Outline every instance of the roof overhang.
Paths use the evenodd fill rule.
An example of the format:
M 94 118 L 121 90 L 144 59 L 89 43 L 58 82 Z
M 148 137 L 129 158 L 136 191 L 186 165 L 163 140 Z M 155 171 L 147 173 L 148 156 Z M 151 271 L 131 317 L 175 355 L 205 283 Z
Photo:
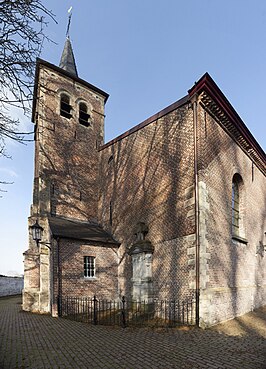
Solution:
M 121 245 L 112 236 L 101 228 L 98 224 L 94 224 L 86 222 L 80 221 L 59 217 L 49 217 L 49 224 L 52 235 L 55 238 L 62 238 L 78 240 L 88 242 L 95 243 L 99 243 L 103 246 L 110 247 L 115 247 L 117 248 Z
M 200 102 L 213 117 L 216 118 L 219 123 L 257 165 L 266 176 L 266 156 L 264 151 L 246 126 L 243 121 L 233 107 L 219 88 L 208 73 L 205 73 L 188 92 L 191 99 L 195 95 L 201 96 Z

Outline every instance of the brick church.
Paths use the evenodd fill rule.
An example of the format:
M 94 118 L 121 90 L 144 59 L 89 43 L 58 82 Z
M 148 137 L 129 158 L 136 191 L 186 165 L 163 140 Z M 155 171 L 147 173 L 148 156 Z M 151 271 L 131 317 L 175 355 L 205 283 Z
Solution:
M 203 328 L 245 313 L 266 304 L 266 155 L 242 120 L 209 74 L 203 75 L 181 99 L 109 142 L 104 142 L 105 105 L 109 94 L 79 78 L 69 37 L 67 37 L 59 67 L 41 59 L 37 60 L 32 119 L 35 126 L 35 164 L 33 196 L 29 220 L 29 245 L 24 254 L 24 271 L 23 310 L 58 315 L 58 300 L 65 296 L 96 296 L 100 298 L 117 299 L 124 295 L 136 301 L 143 300 L 196 297 L 196 321 Z M 42 230 L 42 237 L 34 241 L 32 233 L 34 223 Z

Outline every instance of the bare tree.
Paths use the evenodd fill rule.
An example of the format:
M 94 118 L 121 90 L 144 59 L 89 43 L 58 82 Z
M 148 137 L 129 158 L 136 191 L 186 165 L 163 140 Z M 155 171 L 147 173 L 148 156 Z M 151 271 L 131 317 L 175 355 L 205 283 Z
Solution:
M 5 149 L 5 139 L 10 138 L 20 142 L 25 142 L 28 133 L 19 132 L 19 121 L 10 115 L 10 107 L 16 107 L 21 108 L 26 115 L 29 111 L 30 105 L 32 98 L 36 57 L 40 55 L 44 41 L 49 40 L 43 31 L 51 18 L 55 21 L 53 13 L 42 4 L 42 0 L 0 0 L 0 156 L 7 156 Z
M 53 13 L 42 4 L 42 0 L 0 0 L 0 156 L 8 156 L 5 149 L 7 138 L 15 140 L 22 143 L 29 140 L 28 136 L 31 132 L 19 132 L 19 119 L 14 119 L 10 113 L 10 108 L 14 107 L 22 109 L 23 113 L 27 115 L 30 110 L 30 105 L 32 98 L 36 57 L 40 55 L 44 41 L 49 39 L 44 32 L 49 20 L 55 20 Z M 0 180 L 0 192 L 6 192 L 1 187 L 12 183 Z

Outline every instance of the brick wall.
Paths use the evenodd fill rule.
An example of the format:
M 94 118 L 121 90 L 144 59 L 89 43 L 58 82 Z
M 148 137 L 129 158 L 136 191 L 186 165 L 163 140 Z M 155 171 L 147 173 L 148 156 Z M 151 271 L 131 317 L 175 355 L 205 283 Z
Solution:
M 134 241 L 134 229 L 138 222 L 143 222 L 150 228 L 147 237 L 155 248 L 153 262 L 154 291 L 156 296 L 164 298 L 183 293 L 188 294 L 189 278 L 189 271 L 195 267 L 188 264 L 187 248 L 194 244 L 186 236 L 195 233 L 194 203 L 188 201 L 191 190 L 193 198 L 193 127 L 192 110 L 186 105 L 165 115 L 135 132 L 105 148 L 101 151 L 100 172 L 99 218 L 105 228 L 110 231 L 121 244 L 119 254 L 120 260 L 119 267 L 120 287 L 121 293 L 130 294 L 131 282 L 131 257 L 126 253 Z M 112 213 L 112 224 L 110 224 L 110 209 Z
M 76 240 L 59 239 L 59 254 L 60 260 L 59 279 L 60 287 L 62 296 L 74 296 L 93 297 L 95 294 L 98 298 L 111 299 L 115 299 L 118 294 L 118 280 L 117 276 L 118 262 L 117 248 L 108 247 L 105 245 L 88 243 Z M 84 278 L 84 256 L 95 256 L 95 266 L 96 270 L 95 274 L 95 278 Z M 58 286 L 57 263 L 57 253 L 54 253 L 54 301 L 56 301 Z
M 99 156 L 97 147 L 103 143 L 103 132 L 105 96 L 93 88 L 77 81 L 42 63 L 39 66 L 36 96 L 36 106 L 34 120 L 36 124 L 35 145 L 35 165 L 33 199 L 29 221 L 29 227 L 38 219 L 39 223 L 44 229 L 42 241 L 50 245 L 50 231 L 48 223 L 48 216 L 61 216 L 83 220 L 97 221 L 98 197 L 98 177 Z M 25 259 L 25 285 L 23 293 L 23 310 L 50 312 L 51 281 L 53 276 L 48 249 L 45 245 L 38 250 L 35 243 L 29 234 L 29 249 L 24 253 Z M 60 99 L 63 92 L 70 97 L 71 113 L 70 119 L 60 115 Z M 79 102 L 85 102 L 88 108 L 90 127 L 79 124 Z
M 41 213 L 59 215 L 79 219 L 95 219 L 97 215 L 97 184 L 98 162 L 99 156 L 96 146 L 103 143 L 104 98 L 81 84 L 67 77 L 57 73 L 45 66 L 41 65 L 37 109 L 37 121 L 35 166 L 34 211 L 39 203 Z M 70 95 L 71 114 L 73 116 L 69 119 L 60 115 L 60 95 L 64 92 Z M 79 124 L 78 113 L 80 101 L 85 101 L 89 110 L 91 126 L 87 127 Z
M 206 200 L 208 204 L 208 209 L 205 213 L 206 221 L 206 251 L 210 257 L 205 265 L 201 264 L 201 273 L 207 275 L 206 284 L 201 286 L 201 315 L 207 324 L 213 324 L 219 321 L 233 318 L 261 305 L 266 296 L 266 257 L 259 256 L 256 252 L 259 242 L 263 241 L 266 228 L 266 196 L 265 177 L 247 155 L 214 119 L 201 107 L 199 113 L 200 138 L 199 142 L 200 148 L 200 180 L 204 183 Z M 243 185 L 240 191 L 241 203 L 241 222 L 243 222 L 243 228 L 241 236 L 247 239 L 248 244 L 232 239 L 232 181 L 234 173 L 239 173 L 243 180 Z

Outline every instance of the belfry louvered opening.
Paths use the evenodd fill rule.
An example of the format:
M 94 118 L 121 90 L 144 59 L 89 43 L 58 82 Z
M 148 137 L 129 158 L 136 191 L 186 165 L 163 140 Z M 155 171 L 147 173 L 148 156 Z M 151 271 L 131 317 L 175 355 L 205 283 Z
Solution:
M 62 94 L 60 100 L 60 115 L 64 117 L 70 119 L 72 115 L 71 114 L 71 108 L 72 110 L 70 103 L 70 99 L 68 95 L 64 94 Z
M 86 104 L 81 102 L 79 105 L 79 123 L 87 127 L 90 125 L 90 120 L 89 122 L 90 116 L 88 113 L 88 108 Z

